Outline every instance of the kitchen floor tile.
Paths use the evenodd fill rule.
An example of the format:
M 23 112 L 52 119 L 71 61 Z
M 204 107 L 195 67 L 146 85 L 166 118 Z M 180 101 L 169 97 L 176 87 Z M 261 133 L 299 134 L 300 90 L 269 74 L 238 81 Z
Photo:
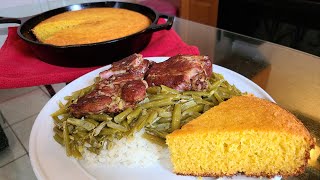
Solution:
M 0 152 L 0 167 L 1 167 L 18 158 L 26 154 L 26 152 L 22 145 L 9 127 L 8 127 L 4 129 L 4 131 L 8 139 L 9 143 L 9 147 L 4 150 Z
M 47 102 L 50 99 L 47 94 L 42 91 L 41 89 L 37 89 L 21 96 L 12 99 L 4 102 L 0 104 L 0 108 L 6 120 L 10 125 L 14 123 L 18 122 L 34 115 L 38 113 Z
M 12 126 L 13 131 L 14 131 L 18 138 L 21 142 L 25 148 L 29 153 L 28 147 L 29 149 L 29 139 L 32 127 L 35 120 L 37 116 L 38 115 L 35 115 L 33 116 L 13 125 Z
M 62 88 L 66 86 L 66 83 L 60 83 L 56 84 L 52 84 L 52 86 L 56 93 L 62 89 Z M 43 86 L 38 86 L 49 96 L 50 96 L 46 88 L 44 87 L 46 86 L 41 85 Z
M 58 84 L 54 84 L 53 87 L 54 88 L 56 92 L 60 91 L 62 88 L 66 86 L 66 83 L 60 83 Z
M 33 87 L 20 88 L 10 89 L 0 89 L 0 103 L 13 98 L 24 94 L 39 88 L 40 87 L 35 86 Z
M 24 156 L 0 168 L 0 175 L 1 179 L 6 180 L 35 180 L 37 179 L 32 169 L 32 168 L 29 157 L 28 155 L 24 155 Z

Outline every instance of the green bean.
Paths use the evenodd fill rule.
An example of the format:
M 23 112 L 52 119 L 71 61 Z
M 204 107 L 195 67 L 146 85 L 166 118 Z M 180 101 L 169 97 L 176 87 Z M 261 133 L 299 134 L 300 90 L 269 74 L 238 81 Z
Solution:
M 58 105 L 60 109 L 65 108 L 66 108 L 64 104 L 60 101 L 59 100 Z
M 180 128 L 181 114 L 181 104 L 175 104 L 172 115 L 171 130 L 172 131 L 173 131 Z
M 63 138 L 64 142 L 63 140 L 65 146 L 66 152 L 66 153 L 68 157 L 72 155 L 71 150 L 70 141 L 69 134 L 67 126 L 67 122 L 65 120 L 63 123 Z
M 170 117 L 161 117 L 156 123 L 160 124 L 163 123 L 167 123 L 172 121 L 172 118 Z
M 75 99 L 76 99 L 83 96 L 84 95 L 88 93 L 94 89 L 95 85 L 93 85 L 95 84 L 91 85 L 82 89 L 79 90 L 72 93 L 72 97 Z
M 133 111 L 132 108 L 128 107 L 130 108 L 128 108 L 124 111 L 118 114 L 118 115 L 114 117 L 114 121 L 117 123 L 119 123 L 126 119 L 127 116 Z
M 142 108 L 146 108 L 157 107 L 165 106 L 174 104 L 176 102 L 172 101 L 172 98 L 165 98 L 163 99 L 157 100 L 146 103 L 141 105 Z
M 88 133 L 86 132 L 80 131 L 76 131 L 75 134 L 77 134 L 79 137 L 84 138 L 88 136 Z
M 166 146 L 165 140 L 162 139 L 156 136 L 146 133 L 145 132 L 142 136 L 142 137 L 151 142 L 159 145 L 163 147 L 167 147 Z
M 72 156 L 76 158 L 76 159 L 80 159 L 79 160 L 83 158 L 81 154 L 78 150 L 77 146 L 73 143 L 72 142 L 71 147 Z
M 147 119 L 146 120 L 147 125 L 148 124 L 152 124 L 155 120 L 157 118 L 158 114 L 156 111 L 151 111 L 149 114 Z
M 58 127 L 54 127 L 53 130 L 54 132 L 62 138 L 63 138 L 63 131 L 61 131 Z
M 68 112 L 68 109 L 66 108 L 61 108 L 50 115 L 53 117 L 56 117 L 60 115 Z
M 112 135 L 116 133 L 117 131 L 118 133 L 118 130 L 111 128 L 105 128 L 107 127 L 103 128 L 100 132 L 100 135 Z
M 73 131 L 74 129 L 74 126 L 70 124 L 67 125 L 67 127 L 70 135 Z
M 150 133 L 163 139 L 166 139 L 166 136 L 169 134 L 167 132 L 159 131 L 155 129 L 149 128 L 145 130 L 150 134 Z
M 185 100 L 191 100 L 193 98 L 191 96 L 187 95 L 182 95 L 181 94 L 180 99 Z
M 53 137 L 57 143 L 58 142 L 60 145 L 64 146 L 64 141 L 62 137 L 59 137 L 61 136 L 56 133 Z
M 219 79 L 219 80 L 213 83 L 211 88 L 214 89 L 218 88 L 224 81 L 225 83 L 225 80 L 223 79 Z
M 82 120 L 74 118 L 68 118 L 67 121 L 64 121 L 74 125 L 79 126 L 87 130 L 88 131 L 90 131 L 96 127 L 95 124 L 92 123 L 88 121 L 84 120 Z
M 169 122 L 167 123 L 163 123 L 155 125 L 155 129 L 161 131 L 167 130 L 170 129 L 171 125 L 170 127 L 171 123 Z
M 134 131 L 138 132 L 142 129 L 147 122 L 146 119 L 147 121 L 148 115 L 141 115 L 138 119 L 135 125 L 132 129 L 133 129 L 133 132 L 136 132 Z
M 201 115 L 201 113 L 194 111 L 187 113 L 182 113 L 182 120 L 184 120 L 189 117 L 191 117 L 195 118 Z
M 147 90 L 147 93 L 152 94 L 156 94 L 160 93 L 161 89 L 159 86 L 155 86 L 147 88 L 146 92 Z
M 61 122 L 66 121 L 69 117 L 73 117 L 69 114 L 63 114 L 61 115 L 62 117 L 61 121 L 63 121 Z
M 153 95 L 149 97 L 149 100 L 152 101 L 158 100 L 166 98 L 171 98 L 173 100 L 179 100 L 181 96 L 180 94 L 156 94 L 158 95 Z
M 159 115 L 159 117 L 168 118 L 170 117 L 171 119 L 172 115 L 172 112 L 160 112 Z
M 203 112 L 205 112 L 210 109 L 210 108 L 214 106 L 215 105 L 210 106 L 210 105 L 205 104 L 203 110 Z
M 83 119 L 83 120 L 91 123 L 95 125 L 96 126 L 100 125 L 99 124 L 99 122 L 98 122 L 93 119 L 89 118 L 87 118 Z
M 190 95 L 193 96 L 191 95 L 200 96 L 205 96 L 206 97 L 210 95 L 208 92 L 202 91 L 186 91 L 181 94 L 186 95 Z
M 211 102 L 205 100 L 198 96 L 193 96 L 193 98 L 197 104 L 202 104 L 212 106 L 213 106 L 215 105 Z
M 158 112 L 158 113 L 167 111 L 163 108 L 159 107 L 155 107 L 151 109 Z
M 118 140 L 122 139 L 124 137 L 123 133 L 118 132 L 115 134 L 115 138 Z
M 182 111 L 186 111 L 185 110 L 194 106 L 198 104 L 196 102 L 192 100 L 193 101 L 189 101 L 183 104 L 182 104 L 181 109 Z
M 223 100 L 217 92 L 216 92 L 213 94 L 216 99 L 217 99 L 219 103 L 223 102 Z
M 134 119 L 138 118 L 142 111 L 142 108 L 141 107 L 137 107 L 137 108 L 133 110 L 130 114 L 127 115 L 127 120 L 128 124 L 132 124 L 131 123 Z
M 91 152 L 98 155 L 100 154 L 101 149 L 92 147 L 88 147 L 87 149 Z
M 55 124 L 61 124 L 63 121 L 60 120 L 59 117 L 55 116 L 52 116 L 53 119 Z
M 179 94 L 179 91 L 176 90 L 163 85 L 159 86 L 161 87 L 161 93 L 175 94 Z
M 111 150 L 114 145 L 114 143 L 112 141 L 108 140 L 107 141 L 107 150 Z
M 194 112 L 202 112 L 203 110 L 204 105 L 200 104 L 197 105 L 189 108 L 184 111 L 183 112 L 182 114 L 183 116 L 187 114 L 192 114 Z
M 121 125 L 115 123 L 111 121 L 106 121 L 108 127 L 115 129 L 119 131 L 125 132 L 129 130 Z
M 104 121 L 98 125 L 93 131 L 93 136 L 95 136 L 99 135 L 99 134 L 104 127 L 106 126 L 108 121 Z
M 121 125 L 127 129 L 128 131 L 130 128 L 130 127 L 128 123 L 126 122 L 128 121 L 123 121 L 122 120 Z
M 108 121 L 112 120 L 112 117 L 106 114 L 91 114 L 93 115 L 88 115 L 85 117 L 92 119 L 100 121 Z
M 77 133 L 73 133 L 72 136 L 75 141 L 81 141 L 82 140 L 82 136 L 81 138 Z

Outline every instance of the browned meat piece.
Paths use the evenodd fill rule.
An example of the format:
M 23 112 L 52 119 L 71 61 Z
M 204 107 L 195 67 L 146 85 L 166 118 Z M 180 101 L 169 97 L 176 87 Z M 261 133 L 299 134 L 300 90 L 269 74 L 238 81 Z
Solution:
M 70 110 L 75 117 L 81 117 L 88 114 L 98 114 L 103 112 L 116 113 L 121 111 L 129 107 L 133 107 L 139 102 L 145 98 L 146 94 L 147 83 L 143 80 L 132 80 L 134 81 L 129 81 L 122 86 L 122 88 L 119 84 L 113 85 L 115 84 L 99 84 L 95 90 L 83 97 L 78 99 L 77 103 L 71 105 Z
M 198 56 L 180 55 L 172 57 L 167 60 L 163 62 L 154 64 L 149 70 L 147 74 L 146 80 L 149 86 L 165 85 L 180 91 L 190 90 L 194 90 L 199 91 L 207 88 L 208 84 L 207 83 L 208 78 L 212 75 L 212 64 L 208 56 Z
M 148 69 L 150 61 L 143 59 L 141 54 L 134 54 L 132 55 L 127 57 L 119 61 L 115 62 L 112 64 L 112 68 L 109 69 L 100 73 L 100 77 L 103 79 L 107 79 L 113 76 L 113 78 L 120 77 L 125 74 L 130 74 L 136 76 L 136 78 L 144 78 L 144 76 L 146 72 Z
M 108 70 L 101 72 L 100 76 L 102 79 L 96 86 L 95 90 L 88 94 L 78 99 L 78 101 L 70 106 L 70 112 L 76 117 L 80 117 L 89 114 L 98 114 L 104 112 L 112 113 L 116 113 L 121 111 L 129 107 L 133 107 L 139 102 L 145 98 L 146 94 L 147 82 L 143 80 L 145 74 L 149 67 L 150 62 L 148 60 L 144 60 L 140 54 L 134 54 L 130 56 L 112 64 L 112 67 Z
M 133 80 L 135 81 L 130 81 L 125 84 L 122 88 L 122 92 L 121 96 L 124 101 L 129 102 L 137 102 L 141 101 L 145 98 L 146 94 L 146 87 L 148 86 L 146 82 L 146 81 L 142 80 L 144 81 L 138 80 Z

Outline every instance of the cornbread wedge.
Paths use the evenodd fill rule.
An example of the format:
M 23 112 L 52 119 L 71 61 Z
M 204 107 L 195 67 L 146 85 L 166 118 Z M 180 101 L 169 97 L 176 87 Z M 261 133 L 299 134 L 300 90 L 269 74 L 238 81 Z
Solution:
M 181 128 L 168 135 L 166 142 L 168 144 L 175 173 L 182 175 L 205 176 L 231 176 L 238 173 L 242 173 L 248 176 L 261 176 L 272 177 L 276 175 L 287 176 L 297 175 L 303 172 L 310 157 L 309 152 L 315 145 L 315 141 L 301 122 L 292 114 L 273 103 L 256 97 L 246 96 L 236 96 L 214 107 Z

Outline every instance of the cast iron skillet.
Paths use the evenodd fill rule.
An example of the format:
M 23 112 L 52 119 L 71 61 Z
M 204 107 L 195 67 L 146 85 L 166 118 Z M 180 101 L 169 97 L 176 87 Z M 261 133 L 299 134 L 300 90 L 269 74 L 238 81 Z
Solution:
M 21 18 L 10 18 L 0 17 L 0 23 L 17 23 L 21 24 L 17 31 L 20 38 L 27 42 L 37 57 L 43 61 L 54 65 L 72 67 L 85 67 L 106 65 L 130 55 L 139 52 L 147 46 L 150 41 L 153 32 L 165 29 L 169 30 L 172 26 L 174 17 L 160 14 L 148 7 L 142 5 L 124 2 L 116 2 L 109 1 L 103 2 L 87 3 L 67 6 L 56 9 L 50 10 L 34 16 Z M 102 7 L 123 8 L 138 12 L 148 17 L 152 23 L 149 27 L 144 30 L 125 37 L 113 40 L 95 43 L 80 45 L 57 46 L 39 42 L 32 33 L 31 29 L 35 27 L 38 23 L 55 15 L 69 11 L 72 11 L 89 8 L 93 8 L 94 7 Z M 165 24 L 157 25 L 158 19 L 160 18 L 164 18 L 168 20 Z

